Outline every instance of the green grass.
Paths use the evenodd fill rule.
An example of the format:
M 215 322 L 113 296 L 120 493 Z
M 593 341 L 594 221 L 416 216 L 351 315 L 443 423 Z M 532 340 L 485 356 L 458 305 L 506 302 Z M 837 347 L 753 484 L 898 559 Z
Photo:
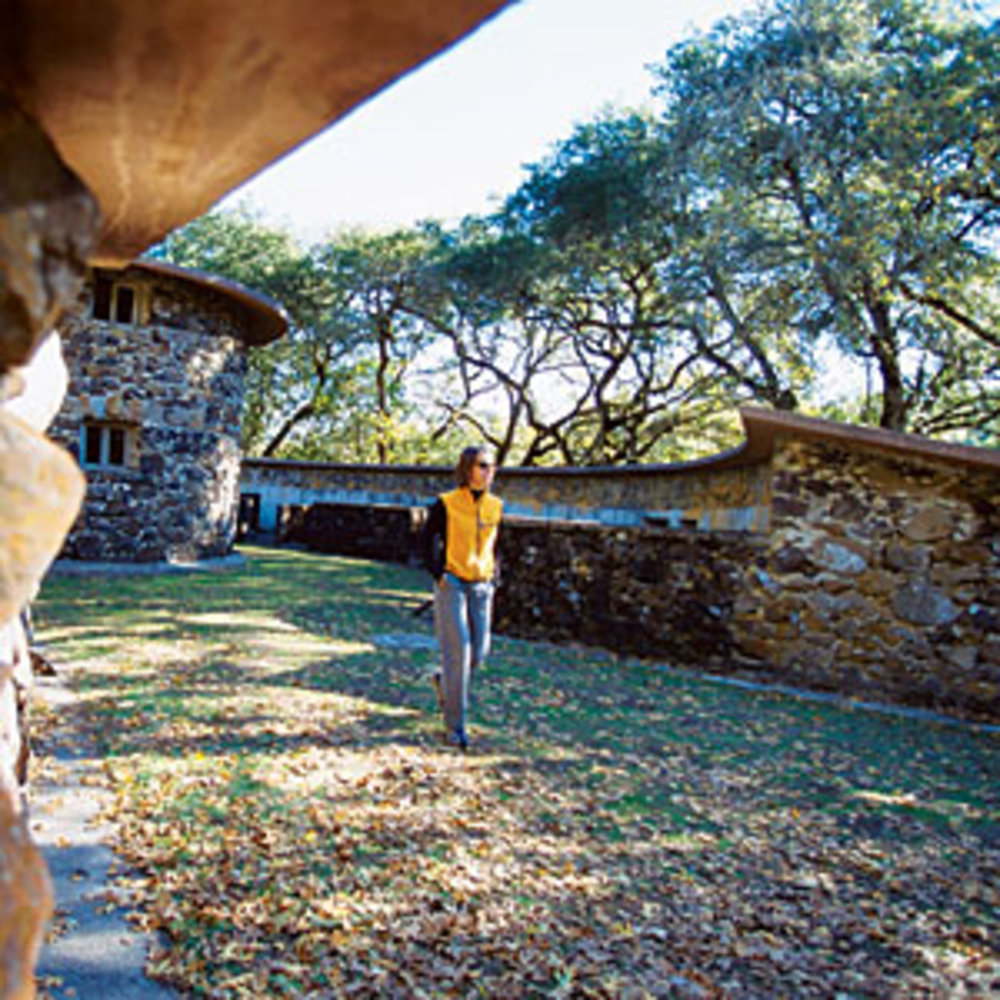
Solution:
M 282 550 L 248 549 L 245 570 L 163 577 L 55 578 L 46 584 L 35 613 L 42 637 L 68 666 L 104 755 L 122 856 L 138 899 L 137 921 L 164 936 L 152 970 L 192 996 L 342 995 L 355 986 L 361 996 L 662 996 L 673 975 L 676 988 L 775 996 L 885 996 L 978 986 L 997 972 L 1000 853 L 1000 743 L 995 735 L 729 687 L 659 665 L 597 651 L 497 638 L 489 665 L 475 679 L 472 753 L 463 757 L 442 747 L 427 676 L 434 656 L 378 646 L 379 635 L 430 631 L 430 623 L 410 614 L 429 592 L 423 574 L 407 568 Z

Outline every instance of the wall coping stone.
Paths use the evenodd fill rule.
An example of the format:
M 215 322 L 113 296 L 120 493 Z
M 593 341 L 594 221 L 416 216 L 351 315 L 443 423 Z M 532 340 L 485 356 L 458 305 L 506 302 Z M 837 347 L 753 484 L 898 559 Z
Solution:
M 775 436 L 782 434 L 798 438 L 844 443 L 850 446 L 888 451 L 923 458 L 933 459 L 959 465 L 966 465 L 995 470 L 1000 474 L 1000 449 L 983 448 L 940 441 L 915 434 L 904 433 L 866 426 L 848 424 L 795 414 L 747 406 L 739 411 L 747 434 L 747 442 L 738 451 L 747 451 L 756 454 L 766 447 L 766 458 L 773 454 Z

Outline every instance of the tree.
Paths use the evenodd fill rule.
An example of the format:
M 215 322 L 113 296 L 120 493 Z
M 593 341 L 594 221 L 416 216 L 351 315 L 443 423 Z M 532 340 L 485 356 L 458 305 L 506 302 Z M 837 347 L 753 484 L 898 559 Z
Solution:
M 531 309 L 535 285 L 544 266 L 544 250 L 519 237 L 499 231 L 494 220 L 469 217 L 455 232 L 439 231 L 437 247 L 423 279 L 429 294 L 421 318 L 448 346 L 432 376 L 442 388 L 435 402 L 443 417 L 433 433 L 434 441 L 468 428 L 494 449 L 499 463 L 511 462 L 525 435 L 531 435 L 538 422 L 538 385 L 557 373 L 560 342 L 551 330 L 532 322 Z
M 833 336 L 841 349 L 875 365 L 880 381 L 878 422 L 886 428 L 935 431 L 997 427 L 1000 405 L 997 321 L 998 129 L 999 29 L 923 3 L 862 0 L 780 0 L 771 10 L 722 23 L 715 31 L 673 48 L 659 71 L 664 127 L 709 225 L 705 237 L 726 250 L 724 274 L 758 275 L 773 295 L 793 302 L 801 330 Z M 759 266 L 762 255 L 774 261 L 782 280 L 774 286 Z
M 695 422 L 708 396 L 704 370 L 674 334 L 677 301 L 661 280 L 661 266 L 676 250 L 677 236 L 670 198 L 661 198 L 662 147 L 654 123 L 642 114 L 608 115 L 580 127 L 544 161 L 531 169 L 525 182 L 506 204 L 503 225 L 547 248 L 548 265 L 533 304 L 535 322 L 560 333 L 564 344 L 563 378 L 566 400 L 562 411 L 539 426 L 524 460 L 533 462 L 552 452 L 570 464 L 605 464 L 663 457 L 663 447 L 685 423 Z
M 418 231 L 381 235 L 344 233 L 317 247 L 303 248 L 288 234 L 265 225 L 246 210 L 208 214 L 176 232 L 155 250 L 153 255 L 183 266 L 200 268 L 240 282 L 277 300 L 288 312 L 292 323 L 285 338 L 249 354 L 242 440 L 246 452 L 266 456 L 389 461 L 393 446 L 407 436 L 399 428 L 409 415 L 403 386 L 408 367 L 420 348 L 418 324 L 403 306 L 417 295 L 414 277 L 425 237 Z
M 386 233 L 369 233 L 358 230 L 341 233 L 315 250 L 315 265 L 326 286 L 336 290 L 342 313 L 341 322 L 352 329 L 356 355 L 366 364 L 374 383 L 374 418 L 371 422 L 377 462 L 388 463 L 401 436 L 401 426 L 413 410 L 407 407 L 405 383 L 408 372 L 428 340 L 420 318 L 426 298 L 420 276 L 435 237 L 433 231 L 417 228 Z
M 772 330 L 774 313 L 738 314 L 752 300 L 708 253 L 703 221 L 671 169 L 671 152 L 659 127 L 646 115 L 628 113 L 580 126 L 544 161 L 530 168 L 528 178 L 493 219 L 469 220 L 451 244 L 443 269 L 450 281 L 452 311 L 445 331 L 452 341 L 464 393 L 452 408 L 455 421 L 474 421 L 473 411 L 491 397 L 505 413 L 492 440 L 502 455 L 515 449 L 522 464 L 550 461 L 586 465 L 686 457 L 731 441 L 720 433 L 720 415 L 741 398 L 786 405 L 790 370 L 801 383 L 810 372 Z M 746 283 L 758 295 L 759 282 Z
M 870 390 L 837 411 L 893 429 L 1000 443 L 1000 179 L 999 175 L 1000 29 L 920 0 L 776 0 L 772 5 L 671 48 L 657 72 L 657 113 L 612 112 L 579 126 L 536 165 L 495 215 L 469 218 L 453 229 L 430 224 L 389 234 L 341 233 L 307 252 L 245 217 L 200 221 L 166 243 L 173 259 L 226 274 L 280 298 L 294 318 L 290 337 L 252 357 L 245 434 L 249 448 L 269 454 L 387 461 L 404 456 L 438 460 L 470 431 L 492 444 L 503 462 L 601 464 L 685 458 L 732 443 L 731 413 L 743 402 L 794 410 L 823 401 L 822 358 L 847 357 L 870 374 Z
M 338 370 L 355 348 L 354 331 L 345 322 L 346 296 L 341 289 L 324 280 L 309 252 L 298 245 L 289 234 L 266 226 L 246 210 L 209 213 L 172 234 L 150 254 L 182 266 L 198 268 L 235 280 L 278 301 L 290 315 L 290 329 L 284 338 L 250 353 L 246 382 L 242 438 L 245 452 L 270 456 L 278 453 L 296 430 L 337 405 L 336 383 L 343 377 Z

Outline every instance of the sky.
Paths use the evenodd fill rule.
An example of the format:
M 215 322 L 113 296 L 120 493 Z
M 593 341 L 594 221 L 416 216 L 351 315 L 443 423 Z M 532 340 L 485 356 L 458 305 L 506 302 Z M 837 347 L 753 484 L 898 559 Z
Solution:
M 392 85 L 229 195 L 221 206 L 249 205 L 271 223 L 291 230 L 306 242 L 317 241 L 333 230 L 355 226 L 378 228 L 407 227 L 425 217 L 452 222 L 467 214 L 486 212 L 519 186 L 524 166 L 542 160 L 554 142 L 569 136 L 575 123 L 591 120 L 606 106 L 634 106 L 649 102 L 653 79 L 646 64 L 660 62 L 671 44 L 753 5 L 753 0 L 520 0 L 464 40 Z

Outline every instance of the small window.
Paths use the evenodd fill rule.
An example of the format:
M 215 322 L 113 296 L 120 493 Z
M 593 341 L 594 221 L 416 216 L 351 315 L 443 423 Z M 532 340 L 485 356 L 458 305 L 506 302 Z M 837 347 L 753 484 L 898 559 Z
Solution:
M 113 284 L 108 278 L 97 276 L 94 283 L 93 314 L 94 319 L 108 321 L 111 317 Z
M 107 463 L 111 465 L 125 465 L 126 443 L 125 429 L 118 427 L 112 427 L 108 429 L 109 438 L 108 445 L 108 456 Z
M 93 467 L 124 467 L 128 465 L 130 454 L 134 446 L 134 429 L 125 426 L 95 421 L 87 421 L 82 429 L 82 465 Z
M 127 324 L 134 323 L 136 316 L 136 292 L 132 286 L 117 283 L 107 277 L 96 275 L 94 281 L 92 314 L 94 319 L 110 322 L 113 318 L 116 323 Z
M 134 319 L 135 308 L 135 292 L 131 287 L 122 285 L 115 288 L 115 318 L 118 323 L 132 323 Z
M 101 464 L 102 454 L 102 444 L 104 427 L 89 425 L 84 427 L 84 434 L 85 438 L 83 452 L 85 464 L 92 465 Z

